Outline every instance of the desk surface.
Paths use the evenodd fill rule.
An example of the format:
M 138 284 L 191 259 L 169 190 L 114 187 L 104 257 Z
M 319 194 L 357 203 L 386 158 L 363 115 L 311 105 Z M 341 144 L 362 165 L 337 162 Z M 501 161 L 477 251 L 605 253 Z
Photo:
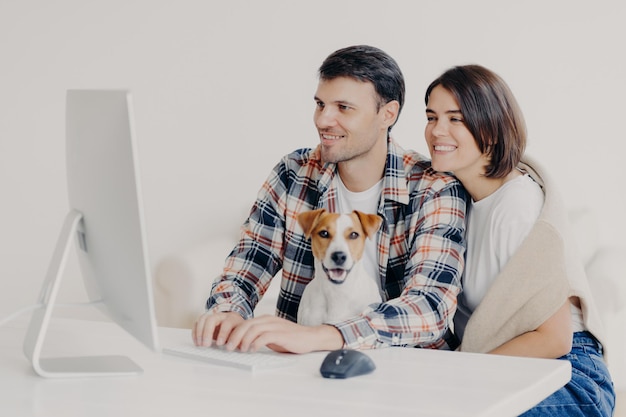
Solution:
M 519 414 L 565 384 L 571 378 L 569 362 L 405 348 L 390 348 L 367 352 L 378 366 L 374 373 L 346 380 L 332 380 L 321 378 L 319 367 L 326 353 L 321 352 L 295 356 L 296 364 L 291 367 L 252 374 L 246 371 L 210 365 L 150 351 L 113 323 L 55 318 L 51 323 L 43 353 L 54 356 L 116 354 L 128 355 L 145 370 L 140 376 L 60 379 L 47 379 L 36 376 L 22 352 L 22 347 L 27 321 L 14 321 L 0 328 L 0 415 L 13 417 L 182 416 L 204 415 L 229 416 L 379 416 L 385 414 L 400 416 L 511 416 Z M 161 346 L 191 339 L 189 330 L 160 328 Z

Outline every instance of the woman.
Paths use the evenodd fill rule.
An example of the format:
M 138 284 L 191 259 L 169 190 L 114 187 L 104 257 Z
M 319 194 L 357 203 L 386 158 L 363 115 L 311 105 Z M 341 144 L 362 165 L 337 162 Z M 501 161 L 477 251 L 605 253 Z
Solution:
M 591 296 L 584 270 L 569 245 L 572 241 L 568 234 L 565 210 L 551 181 L 537 164 L 522 158 L 526 142 L 525 122 L 515 98 L 504 81 L 488 69 L 475 65 L 452 67 L 429 85 L 425 96 L 427 122 L 425 134 L 434 170 L 452 172 L 463 184 L 472 198 L 468 214 L 467 241 L 468 247 L 462 292 L 455 320 L 455 331 L 461 341 L 460 349 L 465 351 L 570 360 L 572 367 L 572 378 L 567 385 L 523 415 L 577 416 L 611 416 L 613 411 L 615 396 L 611 379 L 603 359 L 602 327 Z

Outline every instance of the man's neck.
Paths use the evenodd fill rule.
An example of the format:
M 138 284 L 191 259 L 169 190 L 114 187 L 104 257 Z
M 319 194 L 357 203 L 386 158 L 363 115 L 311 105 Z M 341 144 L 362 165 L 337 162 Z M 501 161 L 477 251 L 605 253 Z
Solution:
M 367 155 L 338 163 L 338 171 L 343 183 L 348 190 L 354 192 L 361 192 L 369 189 L 377 183 L 384 175 L 387 156 L 387 145 L 386 141 L 370 151 Z

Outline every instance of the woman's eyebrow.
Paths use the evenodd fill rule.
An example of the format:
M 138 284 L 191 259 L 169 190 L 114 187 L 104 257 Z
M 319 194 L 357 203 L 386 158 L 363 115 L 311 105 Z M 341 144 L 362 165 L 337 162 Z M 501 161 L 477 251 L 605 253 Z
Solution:
M 449 110 L 444 113 L 446 114 L 462 114 L 461 110 Z M 429 108 L 426 108 L 426 113 L 431 113 L 435 114 L 437 113 L 433 110 Z

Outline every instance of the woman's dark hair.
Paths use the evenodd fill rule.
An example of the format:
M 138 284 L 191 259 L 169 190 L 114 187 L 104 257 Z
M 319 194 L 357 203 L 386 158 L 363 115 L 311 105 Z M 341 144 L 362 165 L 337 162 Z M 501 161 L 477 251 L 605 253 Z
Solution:
M 439 84 L 454 96 L 460 108 L 465 125 L 474 137 L 481 152 L 489 156 L 489 163 L 486 167 L 486 177 L 501 178 L 509 174 L 518 164 L 525 150 L 527 135 L 524 117 L 515 98 L 510 89 L 503 79 L 488 69 L 478 65 L 455 66 L 445 72 L 430 84 L 425 95 L 425 101 L 427 106 L 432 90 Z
M 320 80 L 330 80 L 340 77 L 349 77 L 360 81 L 372 83 L 379 98 L 377 106 L 377 112 L 384 105 L 391 101 L 396 100 L 399 104 L 398 118 L 403 105 L 405 96 L 405 83 L 403 75 L 396 61 L 383 51 L 377 48 L 366 45 L 356 45 L 337 50 L 326 58 L 320 67 L 318 72 Z

